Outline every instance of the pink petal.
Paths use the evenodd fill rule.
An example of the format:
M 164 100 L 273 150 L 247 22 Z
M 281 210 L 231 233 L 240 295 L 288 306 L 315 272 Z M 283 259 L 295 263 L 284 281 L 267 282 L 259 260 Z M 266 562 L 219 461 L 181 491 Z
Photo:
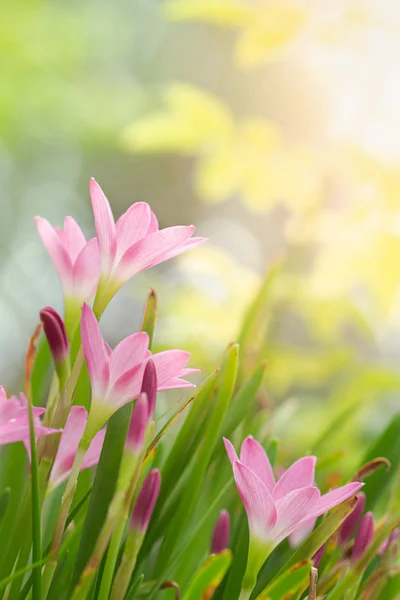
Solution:
M 151 211 L 150 224 L 147 233 L 147 235 L 149 235 L 159 230 L 159 226 L 157 218 L 153 211 Z
M 208 241 L 208 238 L 199 237 L 195 237 L 190 239 L 179 246 L 171 250 L 163 260 L 168 260 L 172 258 L 202 244 Z
M 50 475 L 50 481 L 55 486 L 59 485 L 62 481 L 66 479 L 71 471 L 79 443 L 83 435 L 86 426 L 88 414 L 85 408 L 81 406 L 72 406 L 69 413 L 60 441 L 57 452 Z
M 272 493 L 275 501 L 287 494 L 297 489 L 309 487 L 313 486 L 315 477 L 315 473 L 316 457 L 312 456 L 307 456 L 298 460 L 289 467 L 283 474 L 278 481 Z
M 235 449 L 231 442 L 226 438 L 223 438 L 224 443 L 227 454 L 230 461 L 232 465 L 232 467 L 235 462 L 239 462 L 239 458 L 238 457 Z
M 149 337 L 147 333 L 143 332 L 137 332 L 122 340 L 115 348 L 112 352 L 110 358 L 110 367 L 111 371 L 110 382 L 112 386 L 127 371 L 139 363 L 143 362 L 145 358 L 145 354 L 148 348 L 149 342 Z
M 289 543 L 292 548 L 295 548 L 302 544 L 308 537 L 314 529 L 316 521 L 316 517 L 306 520 L 302 521 L 302 524 L 295 528 L 295 530 L 290 534 L 289 539 Z
M 82 463 L 81 470 L 97 465 L 99 461 L 106 433 L 106 429 L 102 429 L 96 434 L 91 443 Z
M 126 445 L 129 450 L 135 454 L 139 454 L 142 449 L 146 431 L 148 418 L 148 399 L 146 393 L 141 393 L 135 404 L 132 415 L 126 441 Z
M 339 530 L 339 535 L 338 539 L 339 543 L 343 545 L 347 543 L 351 538 L 354 534 L 358 526 L 364 511 L 365 506 L 366 502 L 366 497 L 364 493 L 360 492 L 357 496 L 357 502 L 353 510 L 345 520 L 342 524 Z
M 374 533 L 374 520 L 373 515 L 371 511 L 368 511 L 363 517 L 356 535 L 351 557 L 352 561 L 355 561 L 361 558 L 364 553 L 368 548 L 371 544 L 373 539 Z
M 100 253 L 97 238 L 91 238 L 86 244 L 78 256 L 73 268 L 74 292 L 74 296 L 83 300 L 89 300 L 93 297 L 96 290 L 100 274 Z
M 310 511 L 318 500 L 321 495 L 317 487 L 305 487 L 290 492 L 275 502 L 277 513 L 277 523 L 274 532 L 274 538 L 276 543 L 280 542 L 298 527 L 305 518 L 309 522 L 308 516 Z
M 117 252 L 117 260 L 119 260 L 128 249 L 134 244 L 146 236 L 151 223 L 151 210 L 149 205 L 143 202 L 139 202 L 132 205 L 119 219 L 116 225 L 116 232 L 118 249 Z
M 115 271 L 116 277 L 122 282 L 127 281 L 136 274 L 146 269 L 156 265 L 179 253 L 181 247 L 193 233 L 195 228 L 192 226 L 178 226 L 157 231 L 147 236 L 129 248 L 122 257 Z
M 66 250 L 63 246 L 57 234 L 54 229 L 47 220 L 40 217 L 35 217 L 35 222 L 39 235 L 51 258 L 62 283 L 64 291 L 67 295 L 71 295 L 73 285 L 72 274 L 72 262 Z
M 355 495 L 363 486 L 363 483 L 354 482 L 345 485 L 323 495 L 319 499 L 312 508 L 309 518 L 313 517 L 317 517 L 327 512 L 334 507 Z
M 85 303 L 82 308 L 81 327 L 81 334 L 83 347 L 92 388 L 92 393 L 95 398 L 104 398 L 106 394 L 110 377 L 110 366 L 99 324 L 91 308 Z
M 96 231 L 102 259 L 102 268 L 107 276 L 110 273 L 115 259 L 117 246 L 116 233 L 114 219 L 108 200 L 100 187 L 92 177 L 89 186 Z
M 271 531 L 274 527 L 277 521 L 277 513 L 275 505 L 271 495 L 264 483 L 247 467 L 239 462 L 233 462 L 233 468 L 234 476 L 237 488 L 247 514 L 249 522 L 249 527 L 252 534 L 261 539 L 271 539 Z
M 191 387 L 190 383 L 183 381 L 180 382 L 176 380 L 185 374 L 185 367 L 189 359 L 190 355 L 189 353 L 181 350 L 169 350 L 152 355 L 152 359 L 156 368 L 158 390 L 169 389 L 173 387 Z
M 140 363 L 124 373 L 116 382 L 111 389 L 109 395 L 109 401 L 113 403 L 115 406 L 119 407 L 139 396 L 140 392 L 144 369 L 144 363 Z
M 77 257 L 82 250 L 86 244 L 86 239 L 82 231 L 76 221 L 71 217 L 67 216 L 64 221 L 64 236 L 63 234 L 64 245 L 71 259 L 72 263 L 74 263 Z
M 244 441 L 241 448 L 240 457 L 240 462 L 247 466 L 250 469 L 260 478 L 267 487 L 271 493 L 275 485 L 275 479 L 272 467 L 265 451 L 261 444 L 255 440 L 252 436 L 248 436 Z

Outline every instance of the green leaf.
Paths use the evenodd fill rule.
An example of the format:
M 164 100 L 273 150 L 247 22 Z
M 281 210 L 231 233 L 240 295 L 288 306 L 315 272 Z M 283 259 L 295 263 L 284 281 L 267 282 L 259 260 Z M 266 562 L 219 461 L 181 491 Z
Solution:
M 183 600 L 205 600 L 212 597 L 213 592 L 221 582 L 225 575 L 231 563 L 232 555 L 229 550 L 225 550 L 217 555 L 210 555 L 203 564 L 194 576 L 189 585 L 183 597 Z
M 43 334 L 39 342 L 31 377 L 32 397 L 32 401 L 35 406 L 44 406 L 47 394 L 49 388 L 52 370 L 52 357 L 46 337 Z
M 132 412 L 132 403 L 129 403 L 118 410 L 109 421 L 103 447 L 97 469 L 86 517 L 72 580 L 72 587 L 76 585 L 94 549 L 96 541 L 105 520 L 108 508 L 114 494 L 128 429 Z
M 130 588 L 129 588 L 126 596 L 126 600 L 134 600 L 136 592 L 137 592 L 142 582 L 143 582 L 144 576 L 142 573 L 133 583 Z
M 233 598 L 238 598 L 239 596 L 242 585 L 242 581 L 245 573 L 247 561 L 249 542 L 249 536 L 247 518 L 243 509 L 241 518 L 237 528 L 235 538 L 232 544 L 233 556 L 233 560 L 225 581 L 223 585 L 223 591 L 220 596 L 225 600 L 229 600 Z
M 391 464 L 391 469 L 387 471 L 383 469 L 379 469 L 366 480 L 363 490 L 365 493 L 367 501 L 367 506 L 366 510 L 372 510 L 380 497 L 386 490 L 395 475 L 400 464 L 400 414 L 396 414 L 385 430 L 377 440 L 370 446 L 360 464 L 366 463 L 377 457 L 383 456 L 389 460 Z
M 157 297 L 155 291 L 151 289 L 147 299 L 141 327 L 141 331 L 146 332 L 149 337 L 149 349 L 151 350 L 153 338 L 157 315 Z
M 30 438 L 31 466 L 31 479 L 32 501 L 32 562 L 37 565 L 42 559 L 41 526 L 41 502 L 39 478 L 35 432 L 32 401 L 27 391 Z M 42 571 L 41 566 L 35 566 L 32 570 L 32 600 L 41 600 L 42 594 Z
M 1 495 L 0 498 L 0 525 L 7 511 L 10 499 L 11 494 L 11 490 L 8 486 Z
M 290 568 L 277 578 L 269 585 L 265 589 L 257 598 L 260 600 L 281 600 L 282 598 L 289 597 L 305 590 L 309 584 L 310 572 L 312 564 L 310 560 L 305 562 L 299 563 Z
M 385 600 L 397 600 L 400 588 L 400 573 L 397 574 L 390 578 L 390 579 L 381 592 L 381 598 Z
M 220 436 L 220 430 L 234 390 L 236 380 L 238 364 L 238 347 L 235 343 L 230 348 L 219 377 L 219 385 L 215 402 L 211 413 L 209 426 L 203 432 L 203 438 L 184 488 L 175 518 L 170 523 L 165 533 L 156 565 L 156 573 L 158 577 L 163 574 L 180 538 L 185 530 L 190 520 L 197 497 L 200 492 L 209 462 L 215 445 Z

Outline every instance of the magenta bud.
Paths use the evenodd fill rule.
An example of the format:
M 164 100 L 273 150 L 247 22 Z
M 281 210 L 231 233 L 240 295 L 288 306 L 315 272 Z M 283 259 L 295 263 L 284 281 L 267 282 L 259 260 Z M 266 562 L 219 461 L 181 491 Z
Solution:
M 230 528 L 230 518 L 229 514 L 226 510 L 222 510 L 220 513 L 214 529 L 212 537 L 210 553 L 213 554 L 218 554 L 227 548 L 229 540 Z
M 140 454 L 142 449 L 147 425 L 148 415 L 148 401 L 146 393 L 141 393 L 135 404 L 132 415 L 126 441 L 126 445 L 129 450 L 135 454 Z
M 374 521 L 373 517 L 372 512 L 368 511 L 363 517 L 356 535 L 351 557 L 352 561 L 355 561 L 359 559 L 370 545 L 372 541 L 374 533 Z
M 50 349 L 60 383 L 63 386 L 69 375 L 69 344 L 65 326 L 63 320 L 56 310 L 51 307 L 46 307 L 40 311 L 40 317 L 43 327 Z
M 392 545 L 396 544 L 398 540 L 399 536 L 399 529 L 397 528 L 392 531 L 392 532 L 390 536 L 379 546 L 377 553 L 380 555 L 382 555 L 386 553 Z
M 313 566 L 317 569 L 324 553 L 326 545 L 326 541 L 319 549 L 312 558 Z
M 148 526 L 157 500 L 160 489 L 161 481 L 160 471 L 157 469 L 153 469 L 148 475 L 143 484 L 136 501 L 133 510 L 130 523 L 132 529 L 134 529 L 144 535 Z
M 154 362 L 150 359 L 147 363 L 145 369 L 142 382 L 141 392 L 147 394 L 148 404 L 148 419 L 150 422 L 153 418 L 156 403 L 157 383 L 157 379 L 156 368 Z
M 355 507 L 349 516 L 345 520 L 342 524 L 339 530 L 339 536 L 338 540 L 339 544 L 343 545 L 347 543 L 355 533 L 357 528 L 359 524 L 364 510 L 366 501 L 366 495 L 362 492 L 357 493 L 357 501 Z

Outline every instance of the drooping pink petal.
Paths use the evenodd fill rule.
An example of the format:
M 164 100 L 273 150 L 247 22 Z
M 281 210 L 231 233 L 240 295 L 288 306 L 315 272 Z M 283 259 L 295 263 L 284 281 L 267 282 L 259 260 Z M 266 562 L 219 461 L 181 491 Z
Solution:
M 172 249 L 167 253 L 163 259 L 164 261 L 175 257 L 183 253 L 208 241 L 208 238 L 198 237 L 194 237 L 196 238 L 191 238 L 185 242 L 178 246 Z
M 102 269 L 107 276 L 112 268 L 112 266 L 116 255 L 117 245 L 115 225 L 114 218 L 108 201 L 104 193 L 95 180 L 91 177 L 90 184 L 90 193 L 97 237 L 101 253 L 102 265 Z
M 66 250 L 62 244 L 59 237 L 53 228 L 47 220 L 40 217 L 35 217 L 36 226 L 40 237 L 50 256 L 59 276 L 66 294 L 71 293 L 73 284 L 72 277 L 72 262 Z
M 297 528 L 304 518 L 305 520 L 308 514 L 320 497 L 320 493 L 317 487 L 304 487 L 290 492 L 276 501 L 275 504 L 277 512 L 277 523 L 274 532 L 274 538 L 276 543 L 280 542 Z
M 115 275 L 121 282 L 125 282 L 136 274 L 148 268 L 156 265 L 164 261 L 173 256 L 172 251 L 176 250 L 190 238 L 195 228 L 192 226 L 178 226 L 159 230 L 147 236 L 129 248 L 122 257 L 116 268 Z
M 148 227 L 147 235 L 149 235 L 159 230 L 159 226 L 157 218 L 153 211 L 151 211 L 150 222 L 149 229 Z
M 302 524 L 295 528 L 295 529 L 289 536 L 289 543 L 292 548 L 296 548 L 303 543 L 304 540 L 307 539 L 313 530 L 317 519 L 318 518 L 314 517 L 310 519 L 302 521 Z
M 278 481 L 272 493 L 274 500 L 277 500 L 287 494 L 297 489 L 309 487 L 313 486 L 315 477 L 315 473 L 316 457 L 312 456 L 307 456 L 298 460 L 289 467 L 283 474 Z
M 117 249 L 117 261 L 124 255 L 126 251 L 138 241 L 147 235 L 151 222 L 151 210 L 149 205 L 144 202 L 139 202 L 132 205 L 119 219 L 116 225 L 116 232 L 118 248 Z
M 240 457 L 240 462 L 247 466 L 250 469 L 263 481 L 271 493 L 275 485 L 275 479 L 271 464 L 265 451 L 261 444 L 255 440 L 252 436 L 248 436 L 244 441 L 241 448 Z
M 247 467 L 239 462 L 233 462 L 233 468 L 234 476 L 237 488 L 248 517 L 251 534 L 261 539 L 271 539 L 271 532 L 277 521 L 277 511 L 271 495 L 264 483 Z
M 63 235 L 64 245 L 71 259 L 72 263 L 74 263 L 77 257 L 86 245 L 86 239 L 81 229 L 75 220 L 71 217 L 67 216 L 64 221 L 64 228 Z
M 82 463 L 81 470 L 84 470 L 98 464 L 100 457 L 106 433 L 106 429 L 102 429 L 95 435 L 91 443 Z
M 178 387 L 193 387 L 192 383 L 181 380 L 178 379 L 185 374 L 185 367 L 189 359 L 190 354 L 181 350 L 168 350 L 153 355 L 152 359 L 156 368 L 157 376 L 157 382 L 158 390 L 163 390 Z
M 100 253 L 97 238 L 91 238 L 82 249 L 76 259 L 73 269 L 74 292 L 73 293 L 74 297 L 89 300 L 93 297 L 96 290 L 100 274 Z
M 239 458 L 238 457 L 235 449 L 231 442 L 227 438 L 223 438 L 224 443 L 227 454 L 230 461 L 232 465 L 232 467 L 235 462 L 239 462 Z
M 352 497 L 363 487 L 364 483 L 352 482 L 329 492 L 321 496 L 314 505 L 311 510 L 308 518 L 320 516 L 339 504 Z
M 106 395 L 110 377 L 110 366 L 99 324 L 91 308 L 85 303 L 82 308 L 81 327 L 81 331 L 82 343 L 92 387 L 93 396 L 97 398 L 102 398 Z
M 72 406 L 69 413 L 60 441 L 57 452 L 50 475 L 50 481 L 53 486 L 57 486 L 68 477 L 72 467 L 78 447 L 80 441 L 83 435 L 86 426 L 88 413 L 85 408 L 81 406 Z
M 147 333 L 143 332 L 137 332 L 123 339 L 114 349 L 111 354 L 110 359 L 111 378 L 110 383 L 112 385 L 128 370 L 145 360 L 145 356 L 149 343 L 149 337 Z

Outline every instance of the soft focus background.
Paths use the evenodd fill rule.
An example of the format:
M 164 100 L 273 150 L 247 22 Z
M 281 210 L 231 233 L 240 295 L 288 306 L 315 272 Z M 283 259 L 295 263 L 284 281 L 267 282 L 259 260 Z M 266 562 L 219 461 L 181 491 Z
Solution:
M 55 272 L 35 230 L 33 217 L 38 214 L 61 226 L 65 214 L 74 215 L 88 235 L 94 233 L 87 186 L 91 175 L 97 179 L 109 198 L 117 218 L 133 201 L 148 201 L 164 226 L 193 223 L 210 243 L 136 278 L 115 298 L 104 317 L 104 328 L 112 344 L 138 326 L 149 285 L 156 288 L 159 297 L 158 348 L 177 346 L 193 352 L 192 363 L 207 373 L 217 364 L 224 346 L 236 337 L 257 293 L 242 353 L 242 373 L 253 365 L 256 353 L 268 362 L 261 416 L 279 406 L 272 420 L 265 418 L 265 428 L 284 436 L 289 449 L 306 449 L 312 438 L 357 459 L 370 438 L 383 428 L 398 404 L 400 384 L 400 60 L 400 5 L 394 0 L 292 0 L 162 0 L 8 1 L 3 8 L 0 32 L 0 175 L 1 197 L 0 240 L 0 382 L 13 391 L 20 387 L 22 356 L 41 307 L 50 304 L 61 310 L 61 291 Z M 331 418 L 348 424 L 337 437 Z

